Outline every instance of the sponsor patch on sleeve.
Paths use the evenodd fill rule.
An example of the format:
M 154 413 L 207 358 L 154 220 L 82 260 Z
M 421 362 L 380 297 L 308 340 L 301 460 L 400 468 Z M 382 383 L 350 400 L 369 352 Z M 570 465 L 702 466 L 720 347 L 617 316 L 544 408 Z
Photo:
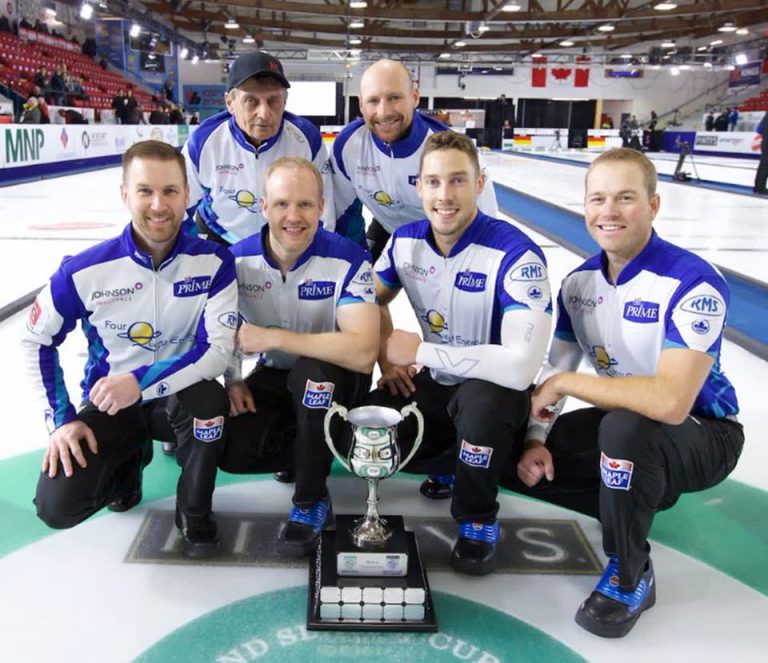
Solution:
M 315 409 L 329 409 L 331 405 L 333 393 L 335 385 L 331 382 L 314 382 L 311 380 L 307 380 L 303 400 L 303 405 L 308 408 Z
M 493 451 L 493 447 L 482 446 L 470 444 L 466 440 L 462 440 L 459 458 L 463 462 L 471 467 L 487 469 L 489 467 L 491 458 Z
M 601 477 L 603 482 L 608 488 L 627 491 L 630 489 L 634 463 L 630 461 L 622 459 L 613 459 L 601 453 L 600 463 Z
M 219 416 L 209 419 L 193 419 L 193 432 L 194 438 L 206 443 L 218 440 L 222 437 L 224 424 L 224 416 Z

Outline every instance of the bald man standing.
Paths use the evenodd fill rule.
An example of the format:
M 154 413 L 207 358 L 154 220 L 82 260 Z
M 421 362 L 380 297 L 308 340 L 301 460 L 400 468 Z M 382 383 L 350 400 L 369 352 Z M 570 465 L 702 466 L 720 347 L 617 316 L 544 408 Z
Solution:
M 417 110 L 420 94 L 407 68 L 400 62 L 384 59 L 370 66 L 363 74 L 360 85 L 360 109 L 363 117 L 352 122 L 341 131 L 333 146 L 332 155 L 337 232 L 361 243 L 364 239 L 363 204 L 375 217 L 365 236 L 375 261 L 381 253 L 391 233 L 401 225 L 424 218 L 422 205 L 416 189 L 420 155 L 427 138 L 434 133 L 449 130 L 446 125 Z M 483 168 L 486 184 L 478 200 L 479 209 L 495 218 L 498 212 L 494 189 Z

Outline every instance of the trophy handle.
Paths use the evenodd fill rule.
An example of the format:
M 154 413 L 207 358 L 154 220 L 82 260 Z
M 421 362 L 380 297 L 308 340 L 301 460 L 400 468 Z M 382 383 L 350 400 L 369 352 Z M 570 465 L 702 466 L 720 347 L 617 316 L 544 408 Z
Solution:
M 324 431 L 326 443 L 335 457 L 347 471 L 351 472 L 351 466 L 338 452 L 333 443 L 330 431 L 330 423 L 334 414 L 338 414 L 342 419 L 346 421 L 348 412 L 347 408 L 335 402 L 333 402 L 324 419 Z
M 412 402 L 403 408 L 400 413 L 404 420 L 409 414 L 413 414 L 417 418 L 418 432 L 414 444 L 409 454 L 404 461 L 399 464 L 398 471 L 402 470 L 410 461 L 421 445 L 424 429 L 424 421 L 423 416 L 417 407 L 417 402 Z

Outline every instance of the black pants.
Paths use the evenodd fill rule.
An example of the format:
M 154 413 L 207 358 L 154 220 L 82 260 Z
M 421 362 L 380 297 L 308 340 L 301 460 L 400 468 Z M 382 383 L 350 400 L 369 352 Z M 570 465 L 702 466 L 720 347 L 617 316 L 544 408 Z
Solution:
M 375 263 L 383 251 L 391 235 L 380 223 L 377 219 L 374 218 L 366 231 L 366 240 L 368 248 L 372 256 L 372 264 L 376 264 Z
M 647 539 L 655 514 L 674 505 L 683 493 L 703 490 L 719 483 L 733 470 L 741 452 L 744 439 L 742 425 L 730 420 L 701 418 L 690 416 L 680 425 L 663 424 L 631 411 L 620 409 L 606 412 L 597 408 L 587 408 L 564 414 L 558 418 L 547 439 L 547 446 L 553 457 L 555 476 L 553 483 L 545 480 L 533 488 L 526 488 L 516 476 L 517 459 L 513 458 L 502 476 L 501 484 L 508 488 L 599 517 L 603 527 L 603 545 L 606 555 L 618 556 L 620 586 L 629 589 L 636 585 L 648 558 L 649 550 Z M 630 475 L 628 465 L 612 463 L 611 459 L 632 462 Z
M 765 193 L 767 191 L 768 175 L 768 151 L 763 150 L 761 154 L 756 174 L 753 190 L 757 192 Z M 768 140 L 768 136 L 762 140 Z
M 426 369 L 415 376 L 416 391 L 411 397 L 393 396 L 385 389 L 376 390 L 367 397 L 366 403 L 386 406 L 399 410 L 410 402 L 416 402 L 425 419 L 425 430 L 421 446 L 405 471 L 434 473 L 455 472 L 456 478 L 451 509 L 452 516 L 458 521 L 469 519 L 485 522 L 493 521 L 498 511 L 497 486 L 502 471 L 507 464 L 514 447 L 522 444 L 530 408 L 530 397 L 527 391 L 516 391 L 481 380 L 471 379 L 454 386 L 446 386 L 435 382 Z M 398 436 L 404 457 L 412 449 L 417 432 L 417 424 L 413 416 L 408 416 L 398 427 Z
M 332 401 L 350 408 L 356 406 L 370 389 L 371 375 L 358 373 L 322 361 L 301 356 L 290 370 L 257 367 L 245 380 L 254 398 L 257 411 L 231 418 L 227 448 L 220 460 L 219 467 L 225 471 L 240 474 L 266 472 L 293 467 L 297 473 L 293 503 L 302 508 L 310 507 L 327 494 L 326 481 L 334 457 L 324 439 L 324 418 L 332 400 L 309 408 L 306 396 L 308 381 L 333 383 Z M 342 440 L 344 433 L 343 420 L 334 416 L 331 430 L 335 440 Z
M 35 500 L 38 516 L 52 528 L 68 528 L 78 524 L 123 494 L 126 486 L 136 485 L 143 469 L 152 459 L 152 438 L 177 442 L 176 460 L 182 469 L 177 488 L 177 504 L 182 511 L 191 516 L 203 516 L 210 512 L 217 468 L 217 458 L 225 444 L 228 402 L 224 388 L 217 381 L 204 381 L 195 384 L 168 398 L 142 405 L 136 404 L 111 415 L 101 412 L 91 402 L 86 402 L 77 417 L 93 430 L 98 446 L 98 454 L 92 454 L 84 440 L 80 442 L 88 467 L 82 468 L 73 460 L 73 475 L 68 479 L 61 468 L 53 479 L 42 473 L 39 478 Z

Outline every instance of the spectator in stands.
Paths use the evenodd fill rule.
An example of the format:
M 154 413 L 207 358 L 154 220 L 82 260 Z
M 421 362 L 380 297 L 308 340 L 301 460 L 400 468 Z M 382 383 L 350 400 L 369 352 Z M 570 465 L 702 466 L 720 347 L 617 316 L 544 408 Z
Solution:
M 13 31 L 10 24 L 8 17 L 4 16 L 0 16 L 0 32 L 5 32 L 12 33 Z
M 49 89 L 50 85 L 50 76 L 48 73 L 45 65 L 41 65 L 38 71 L 35 75 L 33 81 L 34 85 L 38 87 L 40 91 L 37 96 L 42 93 L 43 94 Z
M 153 125 L 157 125 L 168 124 L 168 117 L 164 112 L 162 106 L 157 103 L 154 108 L 149 115 L 149 124 Z
M 73 109 L 58 109 L 58 115 L 63 118 L 65 124 L 88 124 L 88 120 L 79 112 Z
M 729 110 L 728 121 L 729 131 L 736 131 L 739 118 L 739 114 L 738 107 L 734 107 Z
M 658 116 L 654 109 L 651 111 L 650 120 L 648 126 L 648 130 L 652 132 L 653 131 L 655 131 L 658 121 Z
M 189 121 L 189 125 L 198 125 L 200 124 L 200 120 L 199 113 L 196 111 L 192 113 L 192 114 Z
M 170 109 L 168 117 L 169 123 L 173 125 L 179 125 L 186 124 L 185 115 L 184 117 L 183 108 L 175 106 L 173 103 L 169 103 Z
M 82 77 L 73 75 L 68 78 L 68 86 L 70 93 L 70 97 L 73 99 L 87 100 L 88 98 L 82 86 Z
M 37 96 L 38 106 L 40 110 L 41 115 L 40 122 L 42 124 L 50 124 L 51 122 L 49 109 L 47 104 L 43 96 Z
M 117 95 L 112 99 L 111 108 L 115 110 L 116 122 L 118 124 L 127 124 L 126 120 L 127 112 L 126 106 L 127 104 L 127 97 L 124 89 L 120 89 Z
M 146 124 L 142 108 L 138 105 L 134 105 L 131 109 L 126 112 L 126 120 L 125 124 L 134 125 L 142 124 Z
M 727 108 L 716 117 L 714 124 L 714 130 L 719 132 L 728 131 L 728 124 L 729 112 Z
M 166 100 L 172 102 L 174 99 L 174 85 L 172 79 L 167 79 L 163 86 L 163 95 Z
M 53 74 L 50 79 L 49 87 L 51 92 L 50 97 L 52 103 L 56 105 L 64 105 L 66 94 L 66 87 L 64 77 L 63 69 L 62 65 L 57 65 Z
M 202 101 L 200 96 L 196 90 L 192 90 L 188 96 L 188 105 L 199 105 Z
M 135 117 L 135 111 L 138 106 L 138 102 L 134 96 L 131 88 L 128 88 L 126 94 L 125 108 L 126 112 L 126 117 L 131 118 Z M 140 122 L 126 122 L 129 124 L 135 124 Z M 140 115 L 142 121 L 143 123 L 143 115 Z
M 768 112 L 766 112 L 757 128 L 757 132 L 762 138 L 760 159 L 755 179 L 753 191 L 757 194 L 762 195 L 768 195 L 768 189 L 767 185 L 768 179 Z
M 710 110 L 707 115 L 705 119 L 705 131 L 710 132 L 714 130 L 715 119 L 714 114 L 712 110 Z
M 36 96 L 30 96 L 26 103 L 22 107 L 23 111 L 24 111 L 20 119 L 20 123 L 31 124 L 40 124 L 41 114 Z
M 99 60 L 99 65 L 105 72 L 108 68 L 108 62 L 106 58 L 103 54 Z
M 95 39 L 92 37 L 87 37 L 84 41 L 81 49 L 83 54 L 95 59 L 97 52 L 97 47 Z

